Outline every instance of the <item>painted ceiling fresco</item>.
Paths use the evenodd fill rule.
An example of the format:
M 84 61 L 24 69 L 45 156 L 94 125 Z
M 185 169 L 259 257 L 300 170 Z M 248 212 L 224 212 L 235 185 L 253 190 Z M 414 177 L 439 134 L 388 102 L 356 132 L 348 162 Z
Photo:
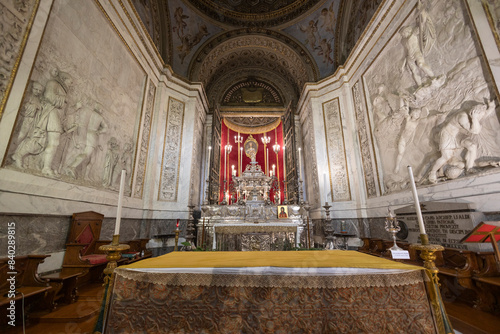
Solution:
M 256 77 L 269 78 L 269 73 L 274 71 L 276 76 L 295 85 L 295 95 L 303 89 L 296 84 L 302 85 L 307 81 L 316 81 L 332 75 L 340 64 L 337 55 L 340 50 L 345 58 L 349 51 L 344 47 L 338 50 L 338 36 L 349 32 L 338 30 L 343 28 L 352 30 L 352 25 L 341 24 L 342 18 L 338 15 L 348 15 L 351 20 L 362 14 L 352 12 L 364 8 L 359 4 L 364 2 L 355 0 L 356 5 L 352 6 L 350 0 L 163 0 L 128 0 L 133 3 L 149 34 L 155 35 L 158 31 L 165 35 L 160 38 L 152 38 L 161 54 L 165 63 L 170 65 L 175 73 L 189 80 L 199 80 L 206 85 L 222 82 L 216 76 L 229 71 L 224 64 L 236 64 L 239 69 Z M 363 31 L 381 0 L 366 0 L 370 4 L 364 19 L 356 24 L 356 34 L 351 33 L 348 39 L 353 46 L 352 35 L 358 35 Z M 295 59 L 300 59 L 302 63 L 299 67 L 312 74 L 305 81 L 299 77 L 291 78 L 296 67 Z M 206 66 L 209 59 L 220 59 L 223 57 L 219 68 L 214 64 L 209 64 L 214 77 L 203 76 L 204 70 L 201 66 Z M 260 61 L 271 61 L 268 65 L 258 66 L 259 60 L 253 61 L 249 55 L 263 53 L 270 59 Z M 159 12 L 161 28 L 156 28 L 155 16 Z M 225 78 L 224 83 L 230 86 L 236 83 Z M 234 55 L 227 49 L 230 44 L 234 49 Z M 211 87 L 204 87 L 209 92 Z M 259 48 L 262 52 L 255 52 Z M 237 80 L 243 79 L 239 75 Z
M 304 44 L 314 58 L 319 69 L 321 79 L 334 73 L 334 51 L 336 28 L 337 15 L 339 6 L 339 0 L 328 0 L 317 10 L 299 22 L 288 27 L 282 30 Z

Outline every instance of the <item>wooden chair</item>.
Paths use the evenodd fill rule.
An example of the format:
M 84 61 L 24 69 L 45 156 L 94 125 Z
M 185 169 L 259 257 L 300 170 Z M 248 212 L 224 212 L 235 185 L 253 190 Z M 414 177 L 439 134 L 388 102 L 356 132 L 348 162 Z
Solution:
M 86 212 L 76 213 L 72 216 L 71 226 L 62 267 L 62 274 L 69 275 L 79 273 L 78 280 L 78 287 L 90 281 L 98 281 L 102 274 L 103 270 L 107 264 L 106 255 L 98 250 L 101 245 L 110 244 L 110 241 L 99 240 L 102 223 L 104 216 L 96 212 L 90 211 Z

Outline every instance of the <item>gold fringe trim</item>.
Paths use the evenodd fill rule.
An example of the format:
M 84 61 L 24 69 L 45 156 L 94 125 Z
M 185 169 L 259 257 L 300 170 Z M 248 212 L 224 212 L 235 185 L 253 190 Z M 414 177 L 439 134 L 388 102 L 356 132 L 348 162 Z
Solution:
M 124 269 L 118 267 L 115 271 L 116 278 L 120 280 L 125 279 L 162 285 L 185 286 L 214 286 L 237 287 L 284 287 L 307 288 L 343 288 L 366 287 L 389 287 L 411 285 L 423 283 L 423 279 L 422 270 L 415 270 L 404 273 L 382 274 L 376 274 L 327 276 L 303 276 L 281 275 L 246 275 L 224 274 L 203 274 L 181 273 L 149 273 Z
M 225 125 L 230 129 L 233 131 L 242 133 L 243 134 L 256 134 L 265 133 L 275 129 L 276 128 L 280 125 L 281 121 L 280 117 L 275 121 L 269 124 L 263 126 L 257 127 L 247 127 L 235 124 L 226 118 L 223 119 Z

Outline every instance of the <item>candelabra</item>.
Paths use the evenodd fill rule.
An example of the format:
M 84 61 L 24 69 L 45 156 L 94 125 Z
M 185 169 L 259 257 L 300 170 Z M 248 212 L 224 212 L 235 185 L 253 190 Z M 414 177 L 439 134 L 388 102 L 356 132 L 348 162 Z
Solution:
M 239 135 L 238 136 L 234 136 L 234 139 L 235 143 L 241 144 L 243 140 L 243 137 Z
M 385 230 L 392 234 L 393 241 L 394 243 L 393 247 L 390 248 L 390 250 L 397 251 L 403 250 L 403 249 L 397 246 L 396 238 L 396 234 L 401 230 L 401 228 L 398 223 L 397 219 L 390 209 L 388 209 L 388 217 L 386 217 L 385 224 Z
M 274 150 L 275 154 L 278 154 L 280 152 L 280 148 L 281 148 L 279 144 L 277 142 L 272 146 L 273 148 L 273 152 Z

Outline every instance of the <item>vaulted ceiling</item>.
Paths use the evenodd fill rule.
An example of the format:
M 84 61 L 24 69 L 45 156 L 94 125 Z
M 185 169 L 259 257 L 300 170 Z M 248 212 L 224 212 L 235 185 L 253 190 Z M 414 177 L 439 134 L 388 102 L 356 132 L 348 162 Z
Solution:
M 277 100 L 269 97 L 279 95 L 280 104 L 284 107 L 297 101 L 305 83 L 314 82 L 333 74 L 337 67 L 343 63 L 375 12 L 382 0 L 130 0 L 166 64 L 170 65 L 175 73 L 193 82 L 202 82 L 211 106 L 228 104 L 228 92 L 232 91 L 231 105 L 274 105 Z M 239 89 L 245 90 L 246 94 L 234 94 Z M 252 98 L 248 98 L 248 92 L 253 92 Z

